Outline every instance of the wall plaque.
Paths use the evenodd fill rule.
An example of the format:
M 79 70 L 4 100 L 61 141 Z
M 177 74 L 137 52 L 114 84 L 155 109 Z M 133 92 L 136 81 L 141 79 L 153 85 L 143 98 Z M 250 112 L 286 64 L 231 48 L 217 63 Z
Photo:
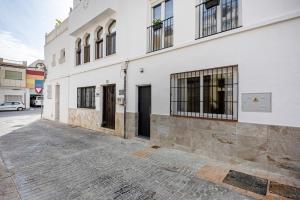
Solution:
M 243 93 L 242 96 L 242 111 L 245 112 L 272 112 L 272 93 Z
M 119 95 L 124 95 L 125 91 L 123 90 L 119 90 Z

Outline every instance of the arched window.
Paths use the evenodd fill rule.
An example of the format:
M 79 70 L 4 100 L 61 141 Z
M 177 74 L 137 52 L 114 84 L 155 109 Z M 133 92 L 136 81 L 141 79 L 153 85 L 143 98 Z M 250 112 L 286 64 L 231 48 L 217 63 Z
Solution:
M 108 34 L 106 38 L 107 43 L 106 46 L 106 51 L 107 55 L 111 55 L 116 53 L 116 21 L 114 21 L 116 20 L 112 21 L 110 25 L 108 27 Z
M 81 63 L 81 39 L 78 39 L 76 43 L 76 65 L 80 65 Z
M 103 58 L 103 28 L 99 28 L 96 33 L 95 51 L 95 57 L 96 59 Z
M 85 38 L 84 54 L 84 63 L 86 63 L 90 62 L 90 34 L 88 34 Z

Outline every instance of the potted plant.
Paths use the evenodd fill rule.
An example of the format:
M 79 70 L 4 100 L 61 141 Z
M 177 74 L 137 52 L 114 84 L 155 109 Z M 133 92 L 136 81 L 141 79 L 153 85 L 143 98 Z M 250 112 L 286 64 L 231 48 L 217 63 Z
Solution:
M 159 19 L 154 19 L 152 23 L 153 23 L 153 30 L 157 30 L 162 28 L 162 21 Z

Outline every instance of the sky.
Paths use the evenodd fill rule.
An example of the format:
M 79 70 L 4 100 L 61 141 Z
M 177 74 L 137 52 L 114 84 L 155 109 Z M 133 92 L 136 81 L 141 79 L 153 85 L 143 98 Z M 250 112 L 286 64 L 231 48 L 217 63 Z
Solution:
M 26 61 L 30 64 L 38 59 L 44 59 L 44 49 L 45 33 L 50 32 L 55 27 L 56 19 L 63 20 L 68 17 L 69 11 L 72 6 L 72 0 L 0 0 L 0 11 L 1 15 L 0 20 L 0 58 L 21 61 Z

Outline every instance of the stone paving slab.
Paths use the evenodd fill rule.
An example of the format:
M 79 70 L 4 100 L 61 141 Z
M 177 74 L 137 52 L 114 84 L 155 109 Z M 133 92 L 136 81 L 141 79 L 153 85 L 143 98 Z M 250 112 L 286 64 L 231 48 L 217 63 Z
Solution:
M 88 130 L 55 123 L 47 121 L 39 121 L 28 126 L 17 130 L 0 138 L 0 148 L 6 168 L 15 173 L 12 177 L 23 200 L 68 199 L 135 200 L 149 200 L 160 199 L 165 200 L 188 199 L 253 199 L 194 176 L 196 170 L 206 162 L 190 154 L 174 150 L 160 148 L 145 156 L 134 156 L 135 152 L 141 151 L 150 147 L 146 143 L 136 140 L 125 140 L 115 137 L 97 133 Z

